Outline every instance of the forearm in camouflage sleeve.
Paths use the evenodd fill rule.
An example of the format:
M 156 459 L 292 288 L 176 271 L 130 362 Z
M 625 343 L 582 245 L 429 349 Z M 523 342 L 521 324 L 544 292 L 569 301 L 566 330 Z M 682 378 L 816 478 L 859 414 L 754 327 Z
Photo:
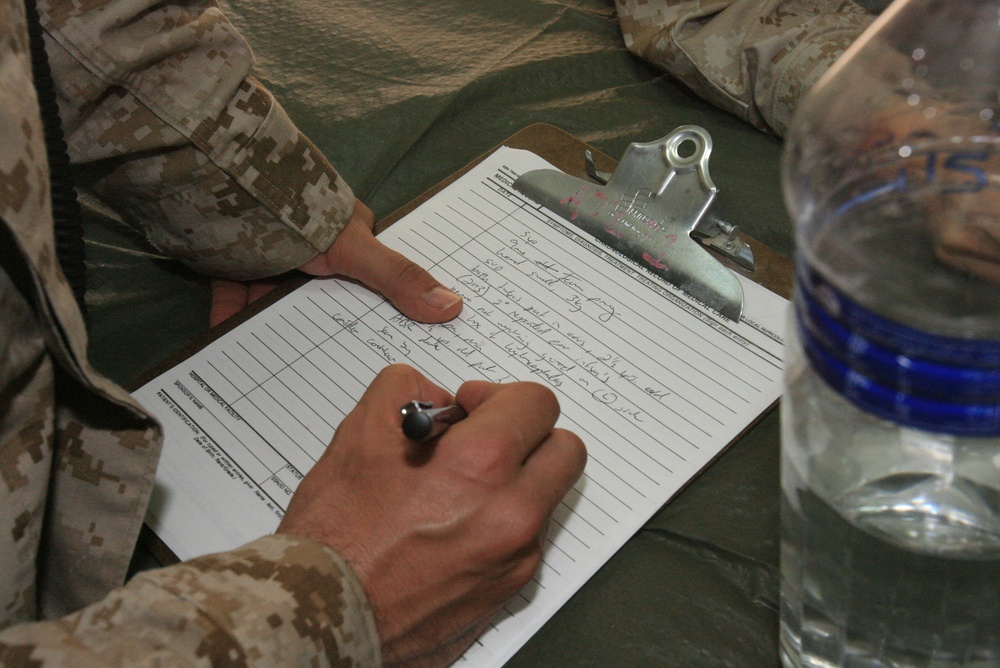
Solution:
M 83 8 L 71 0 L 40 0 L 49 56 L 60 97 L 60 105 L 71 158 L 78 169 L 79 181 L 130 223 L 142 229 L 155 248 L 208 275 L 243 280 L 277 274 L 297 267 L 328 248 L 351 215 L 355 199 L 350 189 L 316 147 L 301 134 L 278 103 L 249 73 L 253 60 L 249 48 L 211 0 L 188 3 L 158 3 L 153 0 L 95 0 Z
M 21 625 L 0 633 L 0 663 L 7 665 L 72 665 L 76 668 L 116 665 L 142 666 L 155 665 L 209 666 L 226 665 L 301 665 L 357 667 L 380 666 L 380 644 L 366 596 L 348 567 L 332 552 L 317 543 L 285 535 L 264 537 L 237 550 L 199 558 L 176 566 L 142 573 L 101 601 L 61 620 Z
M 784 135 L 798 100 L 873 20 L 873 15 L 849 0 L 616 0 L 622 31 L 627 47 L 639 56 L 664 69 L 709 102 L 736 115 L 759 128 Z
M 300 133 L 271 95 L 253 79 L 248 77 L 221 115 L 203 122 L 190 143 L 148 151 L 137 151 L 121 160 L 107 160 L 83 178 L 86 186 L 112 205 L 127 222 L 142 227 L 149 241 L 159 250 L 204 274 L 237 280 L 252 280 L 297 268 L 328 247 L 346 223 L 355 205 L 352 191 L 315 146 Z M 113 143 L 120 136 L 148 136 L 150 127 L 162 128 L 162 123 L 139 104 L 120 110 L 117 123 L 96 139 L 97 144 Z

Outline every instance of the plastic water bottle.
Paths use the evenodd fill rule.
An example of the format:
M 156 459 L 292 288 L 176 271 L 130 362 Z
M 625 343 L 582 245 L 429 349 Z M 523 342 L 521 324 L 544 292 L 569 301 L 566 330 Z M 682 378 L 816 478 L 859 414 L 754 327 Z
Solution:
M 1000 666 L 1000 10 L 1000 0 L 897 0 L 833 67 L 800 104 L 785 143 L 784 188 L 796 231 L 796 282 L 782 413 L 782 549 L 781 657 L 786 666 L 902 667 Z

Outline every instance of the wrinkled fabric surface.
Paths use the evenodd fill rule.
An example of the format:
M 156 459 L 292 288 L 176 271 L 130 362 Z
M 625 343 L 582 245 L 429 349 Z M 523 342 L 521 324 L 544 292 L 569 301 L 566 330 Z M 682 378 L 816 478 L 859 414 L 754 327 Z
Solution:
M 556 124 L 617 159 L 630 142 L 656 140 L 681 124 L 699 124 L 712 134 L 711 176 L 720 190 L 718 212 L 753 236 L 785 254 L 792 252 L 791 231 L 779 189 L 780 141 L 700 99 L 661 70 L 639 59 L 625 47 L 613 0 L 482 0 L 407 2 L 403 0 L 288 0 L 278 11 L 273 3 L 232 0 L 224 8 L 256 52 L 255 76 L 271 90 L 297 125 L 333 163 L 352 190 L 382 218 L 524 126 L 537 122 Z M 510 662 L 511 666 L 761 666 L 777 664 L 778 584 L 778 429 L 776 412 L 769 415 L 650 521 Z M 175 262 L 163 258 L 141 236 L 97 206 L 89 205 L 87 238 L 91 349 L 93 364 L 123 383 L 156 365 L 207 329 L 208 285 Z
M 703 98 L 764 130 L 784 135 L 799 100 L 873 21 L 874 15 L 850 0 L 646 0 L 616 0 L 625 43 L 632 51 L 683 81 Z

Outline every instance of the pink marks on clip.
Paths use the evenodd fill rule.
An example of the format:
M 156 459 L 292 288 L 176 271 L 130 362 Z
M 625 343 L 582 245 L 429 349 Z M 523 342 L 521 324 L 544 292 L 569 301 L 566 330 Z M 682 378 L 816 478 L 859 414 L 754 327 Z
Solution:
M 644 253 L 642 257 L 644 261 L 645 261 L 653 267 L 657 269 L 666 269 L 669 267 L 663 263 L 663 257 L 655 258 L 648 253 Z

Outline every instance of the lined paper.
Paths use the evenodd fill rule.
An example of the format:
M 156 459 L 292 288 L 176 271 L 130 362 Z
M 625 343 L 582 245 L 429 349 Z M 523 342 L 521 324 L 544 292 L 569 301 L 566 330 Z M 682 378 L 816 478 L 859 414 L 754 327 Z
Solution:
M 745 295 L 744 316 L 738 324 L 725 319 L 510 189 L 517 174 L 551 165 L 530 153 L 505 147 L 382 234 L 380 240 L 417 262 L 466 299 L 462 314 L 449 324 L 422 325 L 400 315 L 390 304 L 357 284 L 330 279 L 315 279 L 134 393 L 164 424 L 166 441 L 147 522 L 181 559 L 232 548 L 275 529 L 292 494 L 372 379 L 388 363 L 408 363 L 453 393 L 465 379 L 532 380 L 549 385 L 558 395 L 562 411 L 558 426 L 575 431 L 587 445 L 589 460 L 584 474 L 556 511 L 540 570 L 458 663 L 473 666 L 500 666 L 664 504 L 779 397 L 786 300 L 741 277 Z

